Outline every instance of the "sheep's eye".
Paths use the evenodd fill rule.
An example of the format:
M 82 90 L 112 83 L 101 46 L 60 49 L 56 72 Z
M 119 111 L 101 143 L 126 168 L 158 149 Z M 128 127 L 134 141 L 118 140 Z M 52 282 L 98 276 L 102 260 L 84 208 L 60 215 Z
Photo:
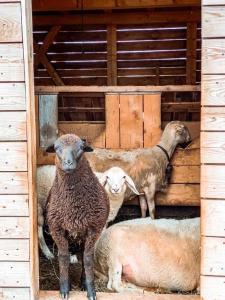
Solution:
M 126 176 L 124 174 L 123 179 L 126 179 Z
M 106 179 L 109 179 L 109 176 L 106 176 Z

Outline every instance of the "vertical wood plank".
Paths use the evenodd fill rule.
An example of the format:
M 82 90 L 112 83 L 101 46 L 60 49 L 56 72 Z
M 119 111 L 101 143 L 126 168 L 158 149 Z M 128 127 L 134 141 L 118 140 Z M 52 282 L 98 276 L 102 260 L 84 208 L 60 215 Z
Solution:
M 187 54 L 186 73 L 186 83 L 189 84 L 194 85 L 196 82 L 196 57 L 197 37 L 197 23 L 188 23 L 187 26 Z
M 119 131 L 119 103 L 119 94 L 107 94 L 105 98 L 105 102 L 106 120 L 106 148 L 119 148 L 120 146 Z
M 143 147 L 143 95 L 138 95 L 124 94 L 120 96 L 120 148 L 136 148 Z
M 117 85 L 117 30 L 116 25 L 109 25 L 107 28 L 107 85 Z
M 41 95 L 39 98 L 39 118 L 40 140 L 40 147 L 47 148 L 48 146 L 53 144 L 57 138 L 58 134 L 58 99 L 57 95 Z
M 150 147 L 156 144 L 159 140 L 161 136 L 161 94 L 145 94 L 144 97 L 144 147 Z

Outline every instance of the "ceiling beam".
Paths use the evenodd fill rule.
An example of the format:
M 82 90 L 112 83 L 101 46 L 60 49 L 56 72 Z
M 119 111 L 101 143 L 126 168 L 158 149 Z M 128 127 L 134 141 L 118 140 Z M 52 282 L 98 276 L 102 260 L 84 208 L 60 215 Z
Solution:
M 113 25 L 143 24 L 158 23 L 172 23 L 174 22 L 178 23 L 195 22 L 200 22 L 201 18 L 201 14 L 200 10 L 185 10 L 183 11 L 174 11 L 166 12 L 168 11 L 152 12 L 127 12 L 123 13 L 115 12 L 104 14 L 105 13 L 88 14 L 78 15 L 68 14 L 62 15 L 58 14 L 50 15 L 33 15 L 33 21 L 34 25 L 81 25 L 79 24 L 88 25 L 96 25 L 100 24 Z
M 196 6 L 201 6 L 201 0 L 106 0 L 108 1 L 102 0 L 63 0 L 65 1 L 57 0 L 33 0 L 32 2 L 34 11 L 55 11 L 78 10 L 82 9 L 87 10 L 104 9 L 125 9 L 140 8 L 163 7 L 173 7 Z

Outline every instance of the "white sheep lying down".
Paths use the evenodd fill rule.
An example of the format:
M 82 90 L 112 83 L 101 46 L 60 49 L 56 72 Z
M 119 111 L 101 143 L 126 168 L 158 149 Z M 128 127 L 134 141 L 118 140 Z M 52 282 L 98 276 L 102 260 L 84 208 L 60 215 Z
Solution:
M 161 219 L 153 220 L 149 217 L 144 219 L 136 219 L 115 224 L 103 232 L 95 247 L 95 272 L 98 277 L 108 282 L 107 286 L 110 290 L 118 292 L 131 291 L 139 291 L 143 292 L 144 288 L 160 287 L 172 291 L 190 291 L 199 287 L 200 273 L 200 218 L 180 220 L 168 219 Z
M 124 200 L 126 189 L 128 186 L 132 191 L 132 192 L 138 195 L 139 194 L 131 177 L 126 174 L 121 168 L 117 167 L 113 167 L 108 170 L 102 173 L 96 171 L 95 174 L 100 182 L 104 187 L 106 191 L 110 201 L 110 209 L 109 216 L 107 220 L 107 223 L 114 220 L 118 213 L 118 212 L 122 205 Z M 37 168 L 37 181 L 38 203 L 38 231 L 39 245 L 42 251 L 48 259 L 52 259 L 55 257 L 51 252 L 46 244 L 43 234 L 44 217 L 43 214 L 48 195 L 54 180 L 56 171 L 55 165 L 45 165 Z M 71 256 L 71 262 L 77 262 L 76 256 Z

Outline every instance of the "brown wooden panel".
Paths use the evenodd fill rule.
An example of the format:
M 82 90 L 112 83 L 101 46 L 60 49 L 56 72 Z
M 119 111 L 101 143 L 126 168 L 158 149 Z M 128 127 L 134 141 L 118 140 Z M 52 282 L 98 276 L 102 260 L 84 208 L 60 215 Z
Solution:
M 165 192 L 166 193 L 157 193 L 156 197 L 156 201 L 157 205 L 173 205 L 180 206 L 178 205 L 185 206 L 199 206 L 200 204 L 200 185 L 198 184 L 170 184 L 168 188 Z
M 215 236 L 220 237 L 225 236 L 225 217 L 224 219 L 225 211 L 225 201 L 223 200 L 205 200 L 205 199 L 201 201 L 201 213 L 202 219 L 207 221 L 202 222 L 201 227 L 201 231 L 202 235 L 207 236 Z
M 201 113 L 201 130 L 212 131 L 224 131 L 225 129 L 225 107 L 203 107 Z
M 13 81 L 24 81 L 24 72 L 23 53 L 23 49 L 22 44 L 11 44 L 13 43 L 8 44 L 2 43 L 4 44 L 0 44 L 0 63 L 1 67 L 0 72 L 0 81 L 6 82 Z
M 118 51 L 132 51 L 151 50 L 171 50 L 178 49 L 178 50 L 187 48 L 186 47 L 186 41 L 184 40 L 174 40 L 170 41 L 154 41 L 148 42 L 150 41 L 144 42 L 139 42 L 137 43 L 136 41 L 132 42 L 119 42 L 117 43 L 117 47 Z
M 224 238 L 212 237 L 202 237 L 201 248 L 202 246 L 201 259 L 201 273 L 202 275 L 215 276 L 225 276 L 225 254 L 224 256 L 225 250 L 225 236 Z
M 222 37 L 223 39 L 224 35 L 224 34 L 223 30 L 225 25 L 225 7 L 221 6 L 220 7 L 216 6 L 217 7 L 203 7 L 202 10 L 204 17 L 202 20 L 202 34 L 203 38 Z
M 0 261 L 29 261 L 29 240 L 27 239 L 20 239 L 16 240 L 14 239 L 10 240 L 8 239 L 0 239 Z
M 22 42 L 21 20 L 21 14 L 20 5 L 19 3 L 11 4 L 2 3 L 0 11 L 1 11 L 0 16 L 0 42 Z
M 216 165 L 202 165 L 201 168 L 201 197 L 206 198 L 225 199 L 225 170 L 224 166 Z
M 29 288 L 0 288 L 0 294 L 2 298 L 2 299 L 9 300 L 29 300 L 30 298 L 30 292 Z
M 0 141 L 7 141 L 13 140 L 11 141 L 20 140 L 26 140 L 26 113 L 24 112 L 0 112 Z
M 202 41 L 202 59 L 204 62 L 202 66 L 202 72 L 208 74 L 222 74 L 224 73 L 225 63 L 225 54 L 224 56 L 225 50 L 225 40 L 223 39 L 206 39 Z
M 1 262 L 0 275 L 0 286 L 3 287 L 28 287 L 30 284 L 29 262 Z
M 171 163 L 173 164 L 171 165 L 182 166 L 192 165 L 196 166 L 200 165 L 200 149 L 188 149 L 188 148 L 185 150 L 181 149 L 177 149 L 174 154 Z
M 200 167 L 198 166 L 174 166 L 173 169 L 172 174 L 171 183 L 200 183 Z
M 25 142 L 0 142 L 0 171 L 27 171 L 27 143 Z
M 28 192 L 27 172 L 0 172 L 0 194 L 27 194 Z
M 160 40 L 167 39 L 186 39 L 186 30 L 178 27 L 177 29 L 167 29 L 161 30 L 157 29 L 153 30 L 132 30 L 132 31 L 128 29 L 127 31 L 118 31 L 117 35 L 119 41 L 128 41 L 143 40 L 141 41 L 148 40 L 158 40 L 160 43 Z M 150 29 L 153 29 L 150 27 L 149 25 Z
M 29 215 L 28 208 L 28 196 L 26 195 L 0 195 L 0 216 L 27 216 Z
M 201 101 L 202 105 L 213 106 L 225 106 L 225 75 L 203 75 L 202 78 L 202 94 Z
M 29 238 L 29 218 L 27 217 L 0 217 L 0 239 L 13 239 L 22 238 L 20 239 L 26 238 L 24 239 Z
M 143 147 L 143 95 L 128 95 L 130 94 L 124 95 L 120 94 L 120 148 L 138 148 Z
M 207 300 L 224 300 L 225 290 L 225 277 L 207 276 L 201 276 L 201 293 L 202 299 Z
M 144 128 L 144 147 L 150 147 L 156 144 L 159 140 L 161 136 L 161 94 L 145 94 L 143 97 Z
M 142 85 L 156 85 L 156 82 L 158 82 L 156 76 L 151 76 L 147 77 L 118 77 L 118 85 L 137 85 L 135 86 Z M 159 79 L 159 84 L 162 85 L 181 85 L 185 84 L 186 80 L 186 76 L 160 76 Z
M 0 83 L 0 111 L 8 110 L 25 110 L 25 88 L 24 83 Z
M 119 94 L 107 94 L 105 98 L 105 102 L 106 122 L 106 148 L 119 148 L 120 146 L 119 121 Z

